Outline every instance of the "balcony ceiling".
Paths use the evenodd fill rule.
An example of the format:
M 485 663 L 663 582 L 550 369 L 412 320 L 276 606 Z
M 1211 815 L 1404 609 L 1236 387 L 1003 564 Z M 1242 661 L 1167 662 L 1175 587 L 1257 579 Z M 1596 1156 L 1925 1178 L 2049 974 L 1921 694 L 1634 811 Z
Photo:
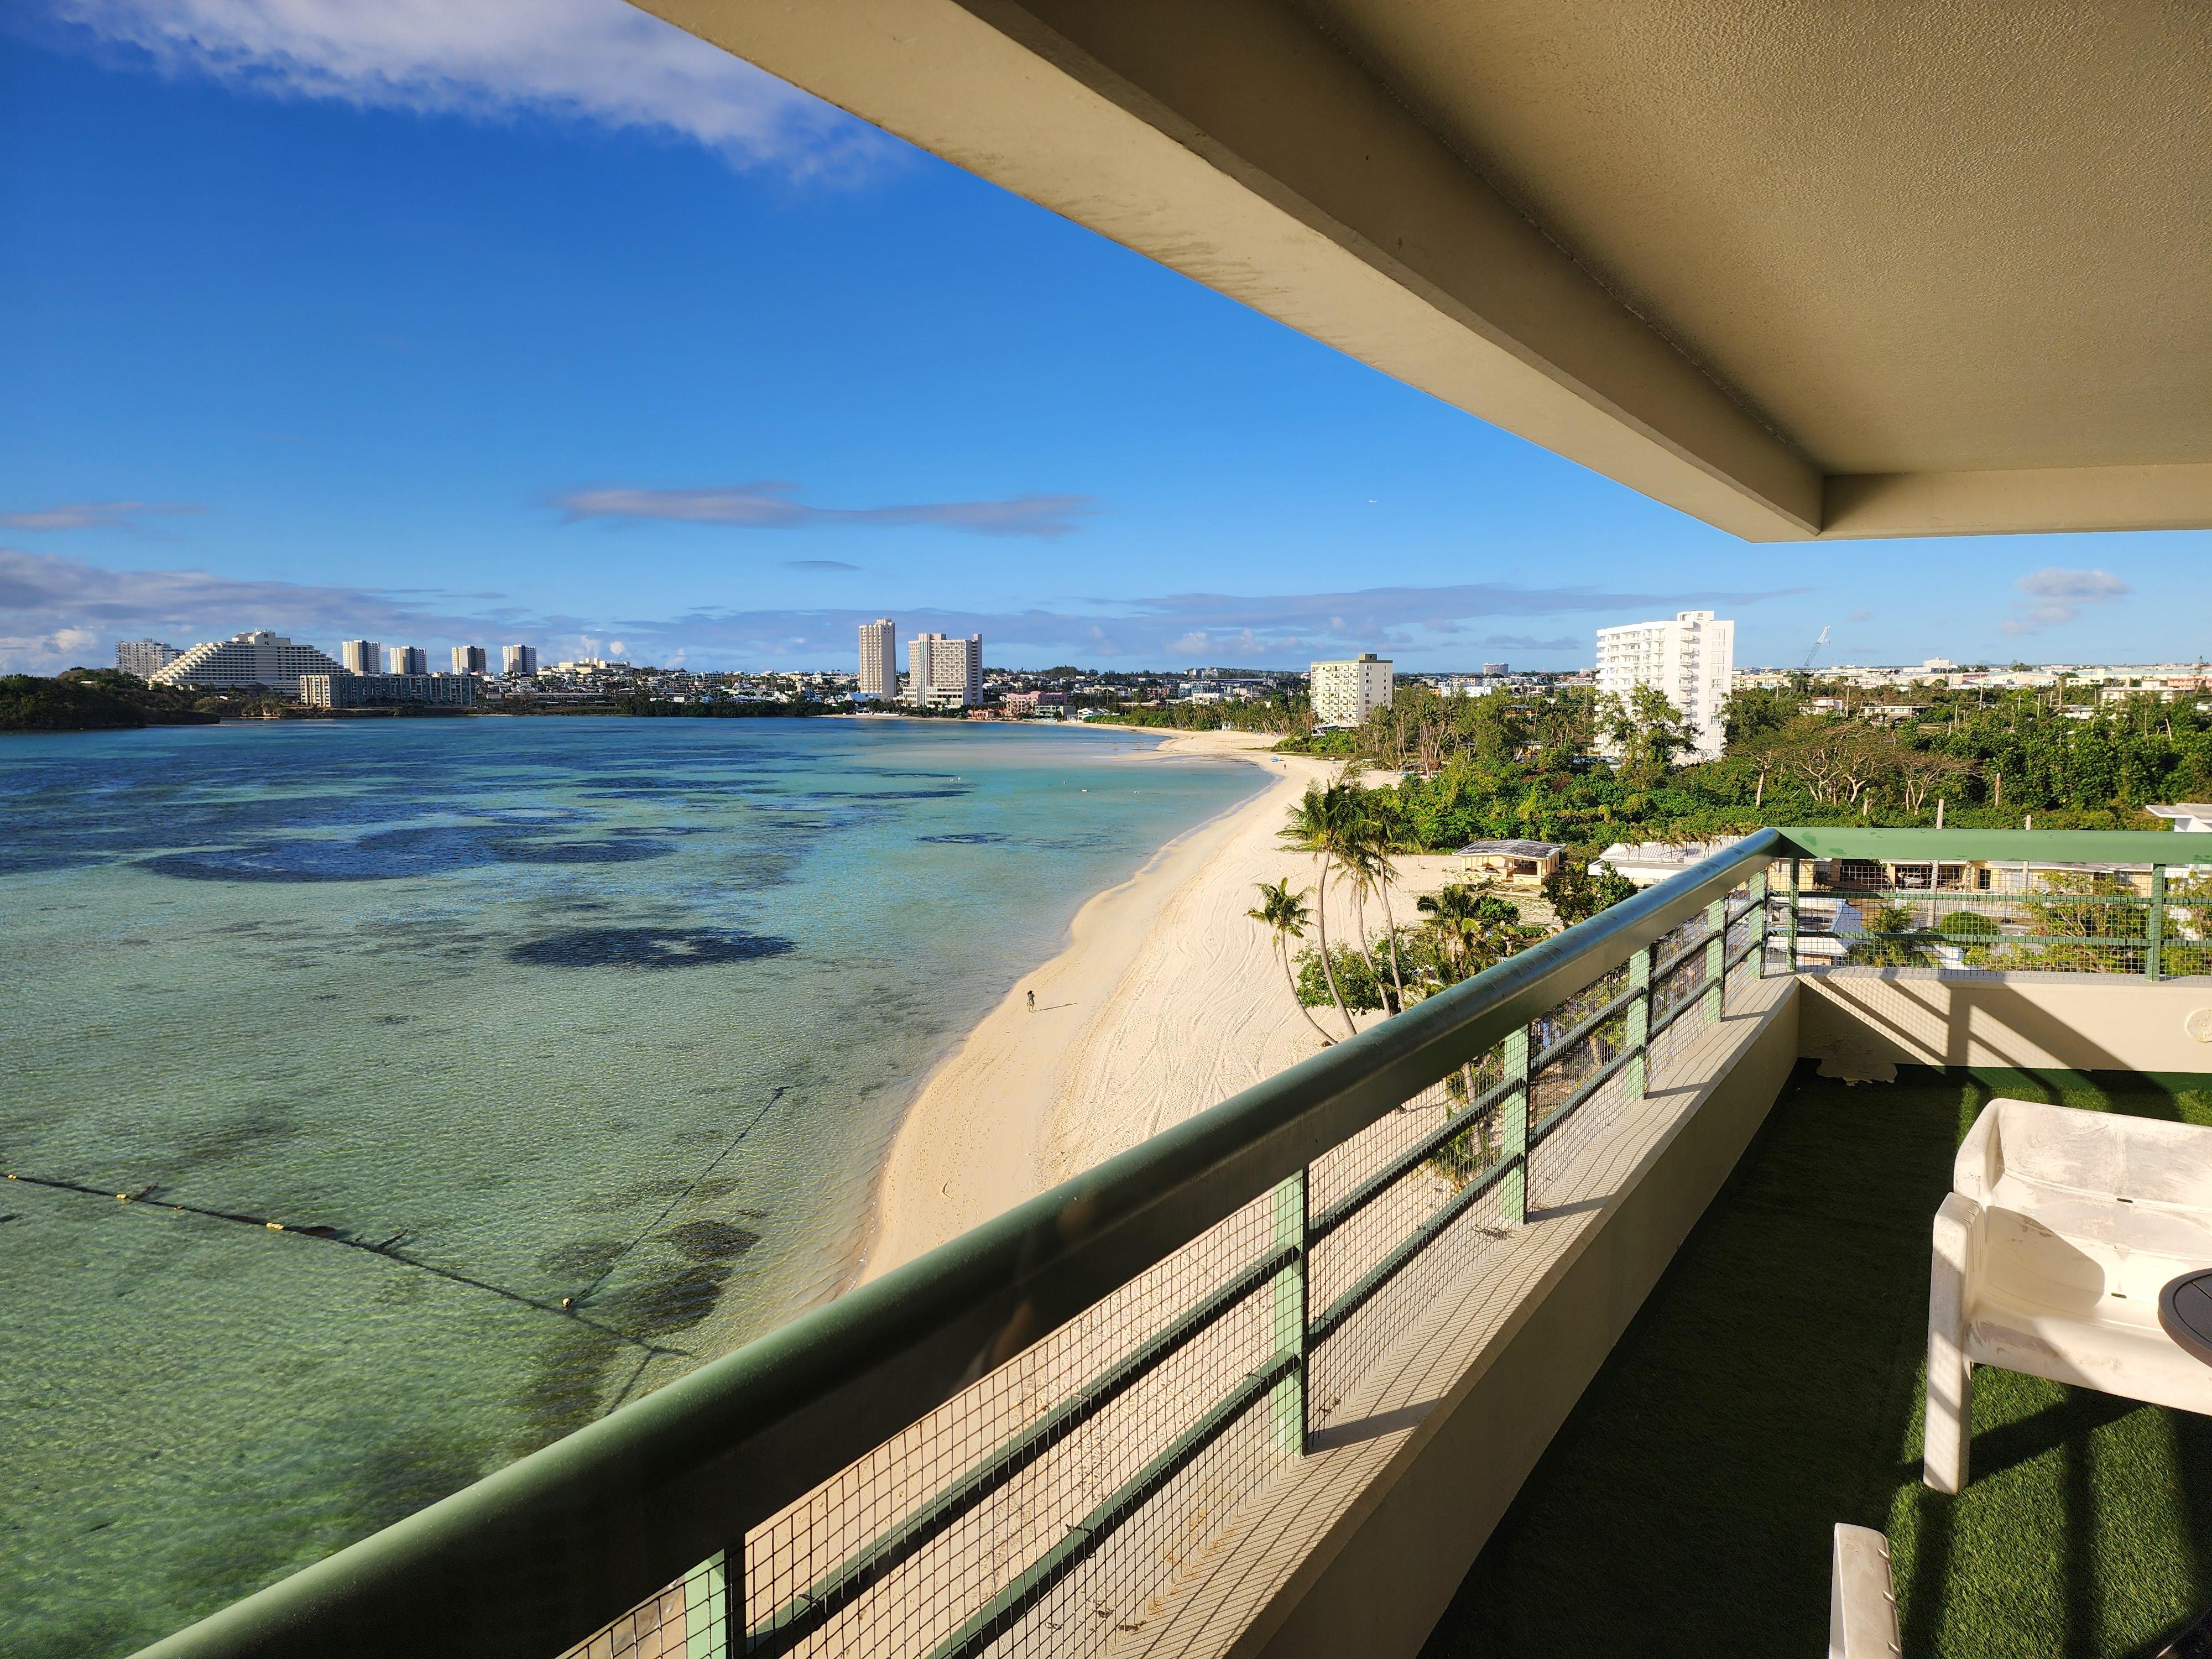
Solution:
M 1812 0 L 1623 0 L 1602 6 L 1499 0 L 653 0 L 652 9 L 879 125 L 1437 396 L 1749 539 L 2212 525 L 2212 9 L 2181 1 L 2124 6 L 2033 0 L 1845 7 Z

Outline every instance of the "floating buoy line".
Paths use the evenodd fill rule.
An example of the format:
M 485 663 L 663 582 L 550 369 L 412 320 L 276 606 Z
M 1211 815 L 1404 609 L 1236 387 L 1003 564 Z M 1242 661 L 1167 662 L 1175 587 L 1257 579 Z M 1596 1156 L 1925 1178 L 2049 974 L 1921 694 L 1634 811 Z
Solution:
M 9 1182 L 96 1198 L 125 1205 L 138 1205 L 319 1241 L 363 1252 L 522 1305 L 578 1322 L 613 1339 L 656 1355 L 688 1357 L 688 1351 L 648 1341 L 593 1319 L 574 1309 L 575 1297 L 553 1304 L 409 1255 L 398 1247 L 408 1236 L 404 1231 L 379 1242 L 355 1237 L 331 1225 L 293 1224 L 270 1218 L 177 1201 L 160 1196 L 164 1189 L 156 1182 L 133 1192 L 116 1192 L 62 1178 L 8 1170 L 3 1176 Z

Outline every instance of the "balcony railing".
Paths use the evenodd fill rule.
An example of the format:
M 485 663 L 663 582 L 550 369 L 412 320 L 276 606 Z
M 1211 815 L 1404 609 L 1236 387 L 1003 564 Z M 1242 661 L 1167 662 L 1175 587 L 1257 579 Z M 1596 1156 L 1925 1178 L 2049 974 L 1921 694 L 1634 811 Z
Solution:
M 1241 1505 L 1310 1449 L 1352 1389 L 1435 1297 L 1528 1218 L 1531 1191 L 1563 1129 L 1603 1136 L 1611 1110 L 1650 1090 L 1662 1034 L 1717 1021 L 1741 985 L 1798 961 L 1805 859 L 1914 857 L 2162 864 L 2176 840 L 2167 834 L 2033 837 L 1957 831 L 1923 843 L 1909 832 L 1769 830 L 1231 1099 L 471 1487 L 156 1645 L 163 1659 L 289 1654 L 721 1656 L 875 1651 L 955 1659 L 1006 1645 L 1057 1652 L 1097 1649 L 1221 1537 Z M 2139 900 L 2147 940 L 2165 918 L 2156 892 Z

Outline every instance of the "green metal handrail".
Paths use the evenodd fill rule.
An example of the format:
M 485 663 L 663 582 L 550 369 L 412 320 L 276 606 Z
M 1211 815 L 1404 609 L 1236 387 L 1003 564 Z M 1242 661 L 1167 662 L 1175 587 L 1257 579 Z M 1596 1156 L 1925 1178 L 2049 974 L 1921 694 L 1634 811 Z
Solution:
M 1505 1041 L 1508 1094 L 1530 1088 L 1528 1026 L 1626 958 L 1632 963 L 1629 1004 L 1630 1048 L 1538 1127 L 1537 1139 L 1624 1066 L 1643 1079 L 1656 940 L 1702 912 L 1708 936 L 1668 966 L 1705 954 L 1708 983 L 1692 1006 L 1717 1015 L 1727 968 L 1753 950 L 1726 951 L 1728 924 L 1763 904 L 1769 862 L 1803 856 L 1854 856 L 1875 836 L 1926 836 L 1935 832 L 1769 830 L 1327 1050 L 490 1476 L 145 1650 L 145 1659 L 244 1659 L 244 1656 L 515 1656 L 549 1659 L 724 1552 L 734 1565 L 746 1532 L 1170 1254 L 1461 1066 Z M 1042 1561 L 950 1644 L 966 1652 L 1050 1574 Z M 2154 837 L 2063 836 L 2069 861 L 2116 861 L 2106 843 Z M 1282 1382 L 1296 1365 L 1282 1358 L 1237 1387 L 1237 1409 Z M 1972 849 L 2019 832 L 1946 832 L 1948 857 L 2021 856 Z M 1193 1436 L 1218 1430 L 1229 1401 L 1160 1456 L 1189 1455 Z M 1494 1177 L 1526 1177 L 1526 1130 Z M 1749 879 L 1755 904 L 1732 914 L 1726 896 Z

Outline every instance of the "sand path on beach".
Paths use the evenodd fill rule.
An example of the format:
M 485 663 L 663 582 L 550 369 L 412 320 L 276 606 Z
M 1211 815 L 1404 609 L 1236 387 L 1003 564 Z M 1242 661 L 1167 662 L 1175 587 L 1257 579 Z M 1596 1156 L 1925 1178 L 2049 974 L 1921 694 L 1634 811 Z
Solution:
M 1320 1050 L 1321 1040 L 1294 1004 L 1267 934 L 1244 914 L 1255 903 L 1255 884 L 1288 876 L 1296 888 L 1316 884 L 1313 860 L 1283 849 L 1276 839 L 1288 810 L 1310 782 L 1334 775 L 1332 763 L 1267 752 L 1271 740 L 1237 732 L 1179 734 L 1161 754 L 1243 754 L 1266 770 L 1270 781 L 1252 799 L 1177 839 L 1128 881 L 1090 900 L 1074 918 L 1066 949 L 1020 981 L 927 1079 L 894 1140 L 879 1188 L 876 1224 L 861 1277 L 872 1279 L 1085 1169 Z M 1404 858 L 1394 901 L 1401 925 L 1418 920 L 1413 899 L 1456 873 L 1455 859 Z M 1331 938 L 1349 938 L 1352 911 L 1331 891 Z

